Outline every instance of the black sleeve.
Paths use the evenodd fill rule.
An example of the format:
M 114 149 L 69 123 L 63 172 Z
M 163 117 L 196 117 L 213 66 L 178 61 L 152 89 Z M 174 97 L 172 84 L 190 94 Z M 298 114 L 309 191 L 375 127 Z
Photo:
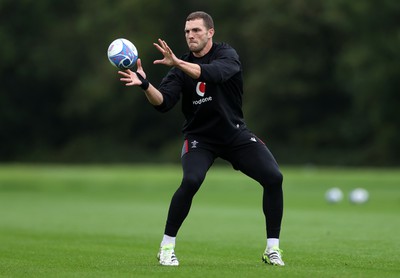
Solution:
M 239 56 L 233 48 L 223 48 L 215 53 L 215 56 L 212 61 L 208 64 L 200 64 L 201 70 L 201 75 L 199 79 L 201 81 L 216 83 L 221 83 L 226 81 L 236 74 L 241 70 L 241 65 L 239 60 Z
M 178 101 L 179 101 L 183 85 L 183 79 L 179 74 L 176 68 L 172 68 L 168 73 L 163 79 L 158 89 L 162 93 L 163 97 L 163 103 L 160 105 L 153 107 L 160 112 L 166 112 L 173 108 Z

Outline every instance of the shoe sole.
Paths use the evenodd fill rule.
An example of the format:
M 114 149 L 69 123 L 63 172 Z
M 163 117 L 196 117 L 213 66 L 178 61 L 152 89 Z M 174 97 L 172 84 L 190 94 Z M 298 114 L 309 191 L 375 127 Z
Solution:
M 167 263 L 162 263 L 160 260 L 160 254 L 157 254 L 157 259 L 160 265 L 163 266 L 179 266 L 179 261 L 178 261 L 175 263 L 165 264 Z
M 265 258 L 265 256 L 262 256 L 262 261 L 267 264 L 274 266 L 284 266 L 284 263 L 283 265 L 281 264 L 274 263 L 270 262 L 268 258 Z

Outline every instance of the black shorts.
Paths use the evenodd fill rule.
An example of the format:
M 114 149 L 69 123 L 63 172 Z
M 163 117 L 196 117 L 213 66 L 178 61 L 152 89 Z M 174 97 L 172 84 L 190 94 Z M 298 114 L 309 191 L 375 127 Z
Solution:
M 193 167 L 197 167 L 198 174 L 205 174 L 214 161 L 219 157 L 231 163 L 234 169 L 239 170 L 261 183 L 267 182 L 267 180 L 276 175 L 281 175 L 279 169 L 277 162 L 267 147 L 265 143 L 249 130 L 245 129 L 229 144 L 225 145 L 210 144 L 198 137 L 192 136 L 188 136 L 184 141 L 181 157 L 184 172 L 189 171 L 193 172 Z

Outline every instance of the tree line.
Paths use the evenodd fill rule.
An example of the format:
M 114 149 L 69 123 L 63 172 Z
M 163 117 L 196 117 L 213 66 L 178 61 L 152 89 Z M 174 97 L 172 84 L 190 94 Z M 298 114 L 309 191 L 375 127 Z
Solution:
M 290 1 L 268 0 L 241 0 L 235 1 L 219 0 L 201 4 L 182 0 L 114 1 L 100 0 L 95 3 L 74 0 L 53 2 L 49 0 L 21 1 L 2 0 L 0 4 L 0 69 L 1 75 L 0 110 L 0 162 L 178 162 L 182 139 L 180 131 L 183 120 L 179 104 L 168 114 L 159 114 L 147 102 L 139 88 L 127 88 L 120 83 L 116 71 L 107 60 L 106 51 L 112 40 L 121 37 L 131 40 L 138 48 L 140 58 L 151 82 L 157 86 L 169 68 L 151 63 L 161 55 L 151 44 L 159 38 L 165 39 L 178 56 L 187 51 L 183 29 L 187 14 L 195 10 L 205 10 L 214 17 L 216 31 L 214 40 L 227 42 L 237 50 L 242 62 L 245 83 L 244 112 L 248 126 L 266 142 L 280 163 L 308 163 L 342 165 L 398 165 L 400 161 L 400 123 L 399 108 L 400 37 L 399 33 L 400 1 L 294 0 Z

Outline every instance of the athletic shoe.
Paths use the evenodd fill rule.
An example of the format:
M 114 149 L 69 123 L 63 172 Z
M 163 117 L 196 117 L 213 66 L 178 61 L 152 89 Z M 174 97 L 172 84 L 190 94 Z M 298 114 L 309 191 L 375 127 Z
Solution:
M 282 255 L 283 251 L 276 247 L 274 247 L 266 249 L 262 257 L 263 262 L 267 263 L 268 264 L 279 266 L 283 266 L 285 265 L 282 259 Z
M 179 264 L 179 262 L 174 252 L 174 246 L 173 244 L 170 244 L 160 247 L 160 250 L 157 256 L 157 260 L 158 259 L 160 264 L 164 266 L 178 266 Z

